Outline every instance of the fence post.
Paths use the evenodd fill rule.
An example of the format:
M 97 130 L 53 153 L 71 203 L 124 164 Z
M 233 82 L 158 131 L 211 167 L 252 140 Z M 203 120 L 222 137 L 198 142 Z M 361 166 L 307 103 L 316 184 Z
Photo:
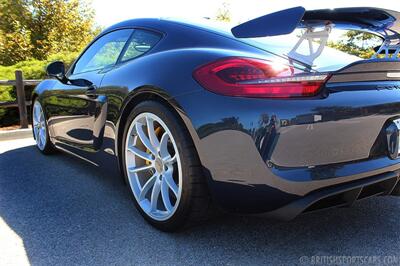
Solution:
M 25 93 L 24 86 L 23 75 L 21 70 L 16 70 L 15 73 L 16 86 L 17 98 L 19 112 L 20 120 L 20 124 L 21 128 L 28 128 L 28 121 L 26 103 Z

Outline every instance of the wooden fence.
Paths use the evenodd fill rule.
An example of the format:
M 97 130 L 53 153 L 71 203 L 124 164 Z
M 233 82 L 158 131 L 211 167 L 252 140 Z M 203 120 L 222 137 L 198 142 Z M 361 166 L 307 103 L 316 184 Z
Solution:
M 20 124 L 21 128 L 28 128 L 28 121 L 27 106 L 30 106 L 32 103 L 26 100 L 25 91 L 25 86 L 34 86 L 38 84 L 42 80 L 24 80 L 22 71 L 18 70 L 15 73 L 15 80 L 0 80 L 0 86 L 14 86 L 16 90 L 17 101 L 7 102 L 0 102 L 0 108 L 18 107 L 20 120 Z

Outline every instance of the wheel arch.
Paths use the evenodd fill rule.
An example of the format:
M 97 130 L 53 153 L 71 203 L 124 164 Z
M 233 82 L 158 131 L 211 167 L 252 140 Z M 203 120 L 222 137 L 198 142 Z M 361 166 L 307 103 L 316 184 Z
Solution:
M 138 88 L 132 91 L 126 98 L 122 106 L 119 118 L 116 127 L 116 131 L 115 148 L 119 166 L 120 171 L 122 171 L 122 163 L 120 158 L 122 158 L 122 148 L 124 128 L 129 115 L 136 106 L 142 102 L 147 101 L 154 101 L 158 102 L 162 104 L 170 110 L 180 121 L 184 126 L 191 139 L 194 143 L 195 150 L 197 156 L 199 156 L 195 140 L 198 139 L 197 133 L 195 133 L 194 129 L 190 121 L 186 118 L 184 111 L 176 100 L 172 97 L 164 90 L 158 87 L 149 85 L 145 85 Z

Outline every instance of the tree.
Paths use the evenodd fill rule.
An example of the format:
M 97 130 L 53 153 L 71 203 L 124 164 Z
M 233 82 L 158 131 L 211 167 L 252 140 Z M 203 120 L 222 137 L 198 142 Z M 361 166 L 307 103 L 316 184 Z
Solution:
M 0 22 L 0 65 L 11 65 L 23 60 L 31 59 L 46 60 L 50 55 L 64 52 L 75 52 L 81 50 L 100 30 L 94 26 L 94 12 L 90 5 L 84 0 L 0 0 L 0 16 L 2 19 Z
M 0 65 L 10 65 L 14 63 L 25 59 L 30 56 L 31 49 L 30 36 L 30 32 L 27 27 L 27 8 L 25 0 L 13 0 L 15 1 L 0 0 Z
M 328 46 L 350 54 L 355 55 L 359 57 L 369 59 L 375 52 L 373 48 L 381 44 L 382 42 L 381 38 L 375 35 L 370 33 L 352 30 L 348 30 L 342 37 L 344 39 L 336 42 L 328 42 Z
M 217 21 L 230 22 L 231 20 L 230 6 L 229 5 L 227 2 L 224 2 L 222 5 L 222 7 L 218 9 L 217 13 L 216 18 Z

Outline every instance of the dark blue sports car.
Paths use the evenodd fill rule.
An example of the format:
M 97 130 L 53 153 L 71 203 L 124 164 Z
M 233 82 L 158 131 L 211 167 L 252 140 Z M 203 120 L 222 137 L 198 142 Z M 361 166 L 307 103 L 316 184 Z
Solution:
M 377 195 L 400 195 L 399 171 L 400 93 L 400 13 L 376 8 L 349 8 L 307 11 L 301 6 L 260 17 L 232 28 L 166 19 L 135 19 L 119 23 L 103 31 L 83 52 L 66 72 L 63 62 L 54 62 L 46 69 L 51 78 L 38 85 L 32 95 L 33 133 L 39 150 L 45 154 L 60 150 L 73 154 L 98 167 L 123 176 L 138 210 L 149 223 L 164 231 L 172 231 L 202 220 L 215 208 L 237 213 L 264 214 L 289 220 L 300 214 L 336 206 L 350 206 L 357 200 Z M 328 39 L 335 37 L 335 30 L 355 30 L 374 34 L 381 40 L 373 57 L 365 60 L 328 47 Z

